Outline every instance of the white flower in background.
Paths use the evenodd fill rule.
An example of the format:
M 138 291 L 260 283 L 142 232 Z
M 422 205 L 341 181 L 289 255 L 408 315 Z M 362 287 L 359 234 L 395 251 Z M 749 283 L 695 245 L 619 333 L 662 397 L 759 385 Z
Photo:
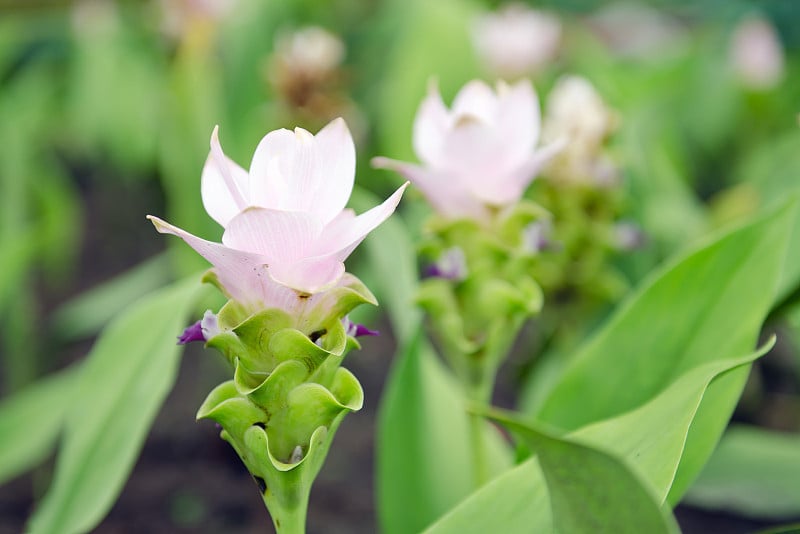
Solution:
M 584 78 L 578 76 L 571 75 L 560 78 L 549 95 L 543 129 L 544 140 L 566 139 L 567 143 L 564 150 L 552 161 L 548 170 L 553 172 L 555 179 L 578 180 L 590 179 L 598 183 L 613 182 L 616 174 L 615 166 L 602 154 L 605 141 L 616 128 L 618 120 L 616 114 L 609 109 L 592 84 Z
M 149 216 L 159 232 L 178 236 L 214 265 L 217 278 L 230 297 L 248 306 L 291 308 L 300 296 L 309 296 L 349 281 L 345 274 L 344 261 L 362 240 L 394 211 L 402 195 L 405 184 L 382 204 L 358 216 L 352 210 L 344 209 L 353 188 L 355 168 L 355 149 L 349 130 L 342 119 L 335 119 L 315 136 L 302 129 L 273 131 L 266 135 L 257 147 L 248 172 L 226 157 L 220 147 L 215 127 L 211 140 L 211 152 L 203 171 L 201 189 L 204 206 L 209 215 L 225 228 L 221 244 L 203 240 L 155 217 Z
M 736 73 L 740 79 L 747 87 L 758 90 L 763 90 L 773 88 L 782 80 L 784 72 L 784 51 L 774 27 L 765 19 L 758 17 L 749 17 L 740 22 L 733 34 L 730 51 L 731 62 Z
M 522 4 L 514 3 L 506 6 L 497 12 L 482 15 L 475 21 L 473 29 L 473 42 L 479 56 L 493 75 L 503 78 L 519 78 L 535 73 L 553 61 L 558 52 L 562 29 L 558 18 L 553 15 L 531 9 Z
M 234 11 L 240 0 L 159 0 L 162 14 L 162 28 L 166 34 L 175 38 L 180 38 L 195 21 L 220 21 Z
M 335 35 L 320 27 L 314 26 L 308 26 L 292 32 L 282 32 L 276 37 L 274 57 L 284 68 L 301 73 L 314 78 L 321 78 L 340 66 L 345 56 L 345 47 L 341 40 Z
M 412 144 L 423 166 L 382 158 L 372 159 L 375 166 L 398 171 L 418 187 L 437 211 L 446 217 L 487 219 L 492 209 L 507 206 L 517 202 L 541 168 L 562 146 L 558 141 L 536 151 L 540 132 L 540 116 L 538 99 L 529 80 L 523 80 L 511 86 L 499 81 L 495 92 L 485 82 L 474 80 L 465 85 L 455 97 L 451 109 L 447 109 L 436 86 L 431 85 L 428 96 L 422 102 L 415 118 Z
M 588 17 L 586 21 L 592 30 L 617 56 L 645 61 L 662 61 L 665 55 L 676 54 L 683 52 L 688 43 L 688 31 L 679 19 L 653 7 L 638 3 L 620 2 L 603 7 Z

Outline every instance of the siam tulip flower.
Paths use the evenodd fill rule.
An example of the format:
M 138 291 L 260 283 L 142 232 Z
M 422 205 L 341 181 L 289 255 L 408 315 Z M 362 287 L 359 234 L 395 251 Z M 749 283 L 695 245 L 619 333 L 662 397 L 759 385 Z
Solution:
M 562 30 L 560 22 L 555 16 L 528 8 L 522 4 L 514 3 L 506 6 L 497 12 L 484 15 L 476 20 L 473 30 L 473 42 L 479 56 L 494 75 L 506 78 L 518 78 L 537 72 L 552 62 L 558 52 Z
M 604 143 L 617 127 L 618 120 L 616 114 L 608 108 L 592 84 L 581 76 L 568 75 L 559 79 L 550 94 L 544 120 L 543 137 L 548 140 L 567 139 L 568 143 L 563 151 L 551 162 L 548 171 L 554 178 L 565 181 L 580 181 L 588 179 L 597 185 L 612 185 L 616 180 L 617 171 L 615 166 L 602 151 Z
M 225 156 L 219 144 L 216 127 L 211 136 L 211 152 L 203 170 L 201 192 L 206 211 L 225 229 L 221 243 L 210 242 L 195 236 L 156 217 L 148 216 L 159 232 L 172 234 L 181 238 L 212 264 L 216 280 L 229 297 L 252 309 L 276 307 L 291 311 L 310 299 L 308 297 L 339 285 L 352 283 L 352 277 L 344 276 L 344 261 L 362 240 L 394 211 L 406 185 L 402 186 L 382 204 L 358 216 L 345 207 L 353 187 L 355 168 L 355 151 L 352 138 L 343 120 L 335 119 L 315 136 L 300 128 L 291 131 L 284 129 L 271 132 L 262 139 L 256 150 L 248 172 Z
M 415 150 L 423 166 L 382 158 L 373 158 L 373 165 L 398 171 L 416 185 L 442 216 L 453 219 L 459 218 L 488 219 L 493 208 L 502 208 L 516 203 L 543 165 L 562 148 L 559 140 L 536 151 L 540 130 L 540 119 L 538 99 L 529 81 L 524 80 L 510 86 L 500 81 L 495 92 L 484 82 L 475 80 L 470 82 L 459 91 L 450 110 L 446 108 L 437 88 L 432 84 L 415 117 L 413 140 Z
M 732 40 L 730 52 L 732 65 L 736 73 L 744 85 L 755 90 L 764 90 L 773 88 L 782 80 L 784 72 L 784 51 L 774 27 L 765 19 L 758 17 L 750 17 L 741 22 L 735 30 Z

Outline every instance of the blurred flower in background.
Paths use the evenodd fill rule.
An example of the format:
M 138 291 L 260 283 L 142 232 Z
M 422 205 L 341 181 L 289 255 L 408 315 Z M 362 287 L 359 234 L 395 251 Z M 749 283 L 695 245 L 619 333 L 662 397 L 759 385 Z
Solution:
M 551 92 L 547 105 L 543 128 L 543 139 L 548 142 L 566 139 L 565 147 L 551 162 L 548 167 L 548 175 L 554 179 L 564 181 L 585 181 L 597 185 L 610 184 L 616 181 L 618 172 L 614 164 L 603 150 L 603 146 L 610 135 L 617 128 L 618 120 L 616 113 L 609 109 L 592 84 L 582 76 L 568 75 L 559 79 Z
M 784 75 L 784 51 L 775 29 L 768 20 L 757 16 L 749 16 L 741 21 L 735 29 L 731 41 L 730 60 L 734 70 L 741 82 L 747 87 L 754 90 L 770 90 L 780 83 Z
M 508 79 L 513 79 L 536 74 L 553 62 L 558 54 L 562 31 L 561 23 L 555 15 L 541 11 L 531 9 L 520 3 L 511 3 L 494 12 L 482 15 L 475 21 L 473 29 L 473 40 L 477 53 L 492 76 Z

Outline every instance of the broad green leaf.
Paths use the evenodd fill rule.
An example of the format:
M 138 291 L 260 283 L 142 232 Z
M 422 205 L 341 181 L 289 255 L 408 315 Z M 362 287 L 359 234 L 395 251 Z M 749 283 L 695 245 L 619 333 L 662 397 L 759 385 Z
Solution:
M 800 153 L 797 149 L 800 144 L 800 134 L 794 129 L 781 136 L 773 137 L 752 149 L 743 160 L 737 172 L 736 177 L 740 187 L 744 186 L 751 197 L 753 202 L 764 210 L 772 209 L 786 198 L 787 194 L 795 194 L 800 188 Z M 787 297 L 800 286 L 800 217 L 795 221 L 787 255 L 786 264 L 779 283 L 776 299 L 780 301 Z
M 800 435 L 774 432 L 759 428 L 740 425 L 729 428 L 721 440 L 718 447 L 686 495 L 686 502 L 708 508 L 729 510 L 737 514 L 760 518 L 786 518 L 797 517 L 800 513 Z
M 583 427 L 567 436 L 571 441 L 593 447 L 619 458 L 645 483 L 649 485 L 658 503 L 663 503 L 677 469 L 690 426 L 709 383 L 737 370 L 765 352 L 773 345 L 769 344 L 746 357 L 712 362 L 698 367 L 686 373 L 648 402 L 630 412 Z M 434 524 L 427 532 L 435 534 L 482 532 L 502 532 L 510 534 L 553 531 L 550 499 L 540 465 L 540 459 L 535 456 L 498 477 L 465 500 Z
M 104 517 L 122 488 L 161 404 L 173 385 L 179 361 L 180 348 L 176 343 L 176 335 L 181 332 L 200 284 L 193 278 L 153 293 L 132 304 L 124 313 L 116 318 L 101 335 L 83 365 L 66 417 L 64 441 L 58 456 L 52 485 L 30 522 L 29 531 L 36 533 L 72 533 L 89 531 Z
M 523 442 L 535 452 L 546 483 L 551 505 L 553 532 L 576 534 L 588 533 L 669 533 L 678 531 L 677 525 L 669 510 L 662 507 L 663 501 L 623 461 L 604 451 L 554 434 L 523 421 L 513 414 L 492 410 L 485 414 L 519 436 Z
M 468 415 L 464 398 L 453 378 L 443 366 L 427 343 L 418 336 L 411 340 L 393 364 L 380 408 L 377 450 L 378 513 L 382 532 L 387 534 L 419 532 L 472 492 L 475 484 L 470 447 Z M 493 473 L 499 473 L 511 465 L 510 451 L 493 427 L 487 425 L 485 437 L 489 457 L 493 464 L 489 466 Z
M 541 408 L 538 419 L 566 430 L 571 430 L 624 413 L 646 402 L 682 374 L 704 363 L 736 357 L 752 349 L 763 321 L 772 304 L 776 283 L 782 270 L 788 235 L 796 213 L 796 204 L 792 203 L 751 223 L 710 239 L 706 244 L 689 252 L 654 274 L 612 317 L 608 322 L 577 354 Z M 705 395 L 689 435 L 672 496 L 678 498 L 699 471 L 722 432 L 741 392 L 749 369 L 741 368 L 716 381 Z
M 65 412 L 74 391 L 74 385 L 79 377 L 79 369 L 70 368 L 42 379 L 27 387 L 23 390 L 3 400 L 0 404 L 0 484 L 36 466 L 48 456 L 55 446 L 57 436 L 61 431 Z
M 409 340 L 414 334 L 421 316 L 413 301 L 417 290 L 417 270 L 415 262 L 416 252 L 399 213 L 396 213 L 368 236 L 363 244 L 375 282 L 375 292 L 380 305 L 386 308 L 390 320 L 396 337 L 401 340 Z M 380 204 L 379 198 L 363 189 L 356 187 L 351 197 L 351 205 L 360 213 Z
M 52 320 L 54 329 L 63 339 L 75 339 L 95 334 L 113 317 L 123 310 L 139 296 L 149 293 L 166 284 L 169 276 L 168 258 L 164 255 L 159 255 L 126 271 L 112 279 L 81 294 L 60 306 L 54 313 Z

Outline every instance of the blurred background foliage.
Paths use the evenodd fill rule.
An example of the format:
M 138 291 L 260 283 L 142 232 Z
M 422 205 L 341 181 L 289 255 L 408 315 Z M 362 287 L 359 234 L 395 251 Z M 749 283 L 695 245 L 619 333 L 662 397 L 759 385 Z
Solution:
M 463 83 L 478 76 L 493 82 L 494 72 L 474 49 L 475 18 L 502 5 L 498 1 L 426 0 L 221 0 L 101 1 L 58 2 L 0 0 L 0 322 L 0 392 L 8 398 L 39 378 L 67 366 L 86 350 L 86 342 L 135 298 L 206 267 L 203 261 L 177 240 L 158 238 L 143 217 L 151 212 L 210 240 L 222 234 L 203 209 L 198 185 L 212 127 L 218 123 L 225 153 L 245 167 L 263 133 L 281 127 L 303 126 L 314 132 L 335 116 L 346 118 L 358 147 L 357 201 L 392 191 L 400 178 L 370 168 L 369 159 L 377 155 L 413 160 L 411 135 L 414 113 L 433 76 L 448 102 Z M 561 324 L 568 313 L 579 314 L 580 323 L 596 324 L 622 295 L 668 256 L 716 228 L 767 209 L 797 191 L 800 165 L 800 4 L 791 0 L 720 0 L 611 3 L 593 0 L 529 2 L 556 15 L 563 26 L 558 49 L 549 62 L 531 76 L 544 104 L 561 74 L 577 74 L 590 80 L 619 121 L 607 147 L 621 173 L 621 188 L 610 221 L 633 221 L 646 238 L 633 252 L 605 251 L 596 269 L 612 268 L 622 282 L 612 298 L 588 310 L 569 308 L 551 321 Z M 778 348 L 756 366 L 737 417 L 741 423 L 792 433 L 759 441 L 750 426 L 736 431 L 709 468 L 708 483 L 689 496 L 702 506 L 729 508 L 754 517 L 800 516 L 800 494 L 769 485 L 776 477 L 757 476 L 759 453 L 767 465 L 795 463 L 782 479 L 800 474 L 800 448 L 788 445 L 800 428 L 800 310 L 795 278 L 788 277 L 767 330 L 781 333 Z M 781 56 L 780 76 L 769 83 L 754 83 L 736 69 L 731 43 L 741 22 L 758 15 L 776 30 Z M 533 327 L 507 374 L 507 389 L 521 391 L 522 404 L 535 404 L 539 383 L 530 381 L 531 369 L 546 366 L 538 380 L 548 380 L 559 366 L 546 352 L 563 354 L 585 331 L 558 332 L 559 339 L 539 339 Z M 391 313 L 407 304 L 381 277 L 389 276 L 386 258 L 368 248 L 348 266 L 372 287 Z M 419 194 L 409 190 L 401 215 L 407 234 L 417 236 L 427 210 Z M 742 493 L 772 491 L 782 497 L 740 507 Z M 800 267 L 800 232 L 790 251 Z M 530 194 L 543 203 L 548 193 L 538 184 Z M 402 331 L 404 319 L 395 311 L 391 326 Z M 724 478 L 739 468 L 745 473 L 733 483 Z M 532 363 L 531 353 L 546 354 Z

